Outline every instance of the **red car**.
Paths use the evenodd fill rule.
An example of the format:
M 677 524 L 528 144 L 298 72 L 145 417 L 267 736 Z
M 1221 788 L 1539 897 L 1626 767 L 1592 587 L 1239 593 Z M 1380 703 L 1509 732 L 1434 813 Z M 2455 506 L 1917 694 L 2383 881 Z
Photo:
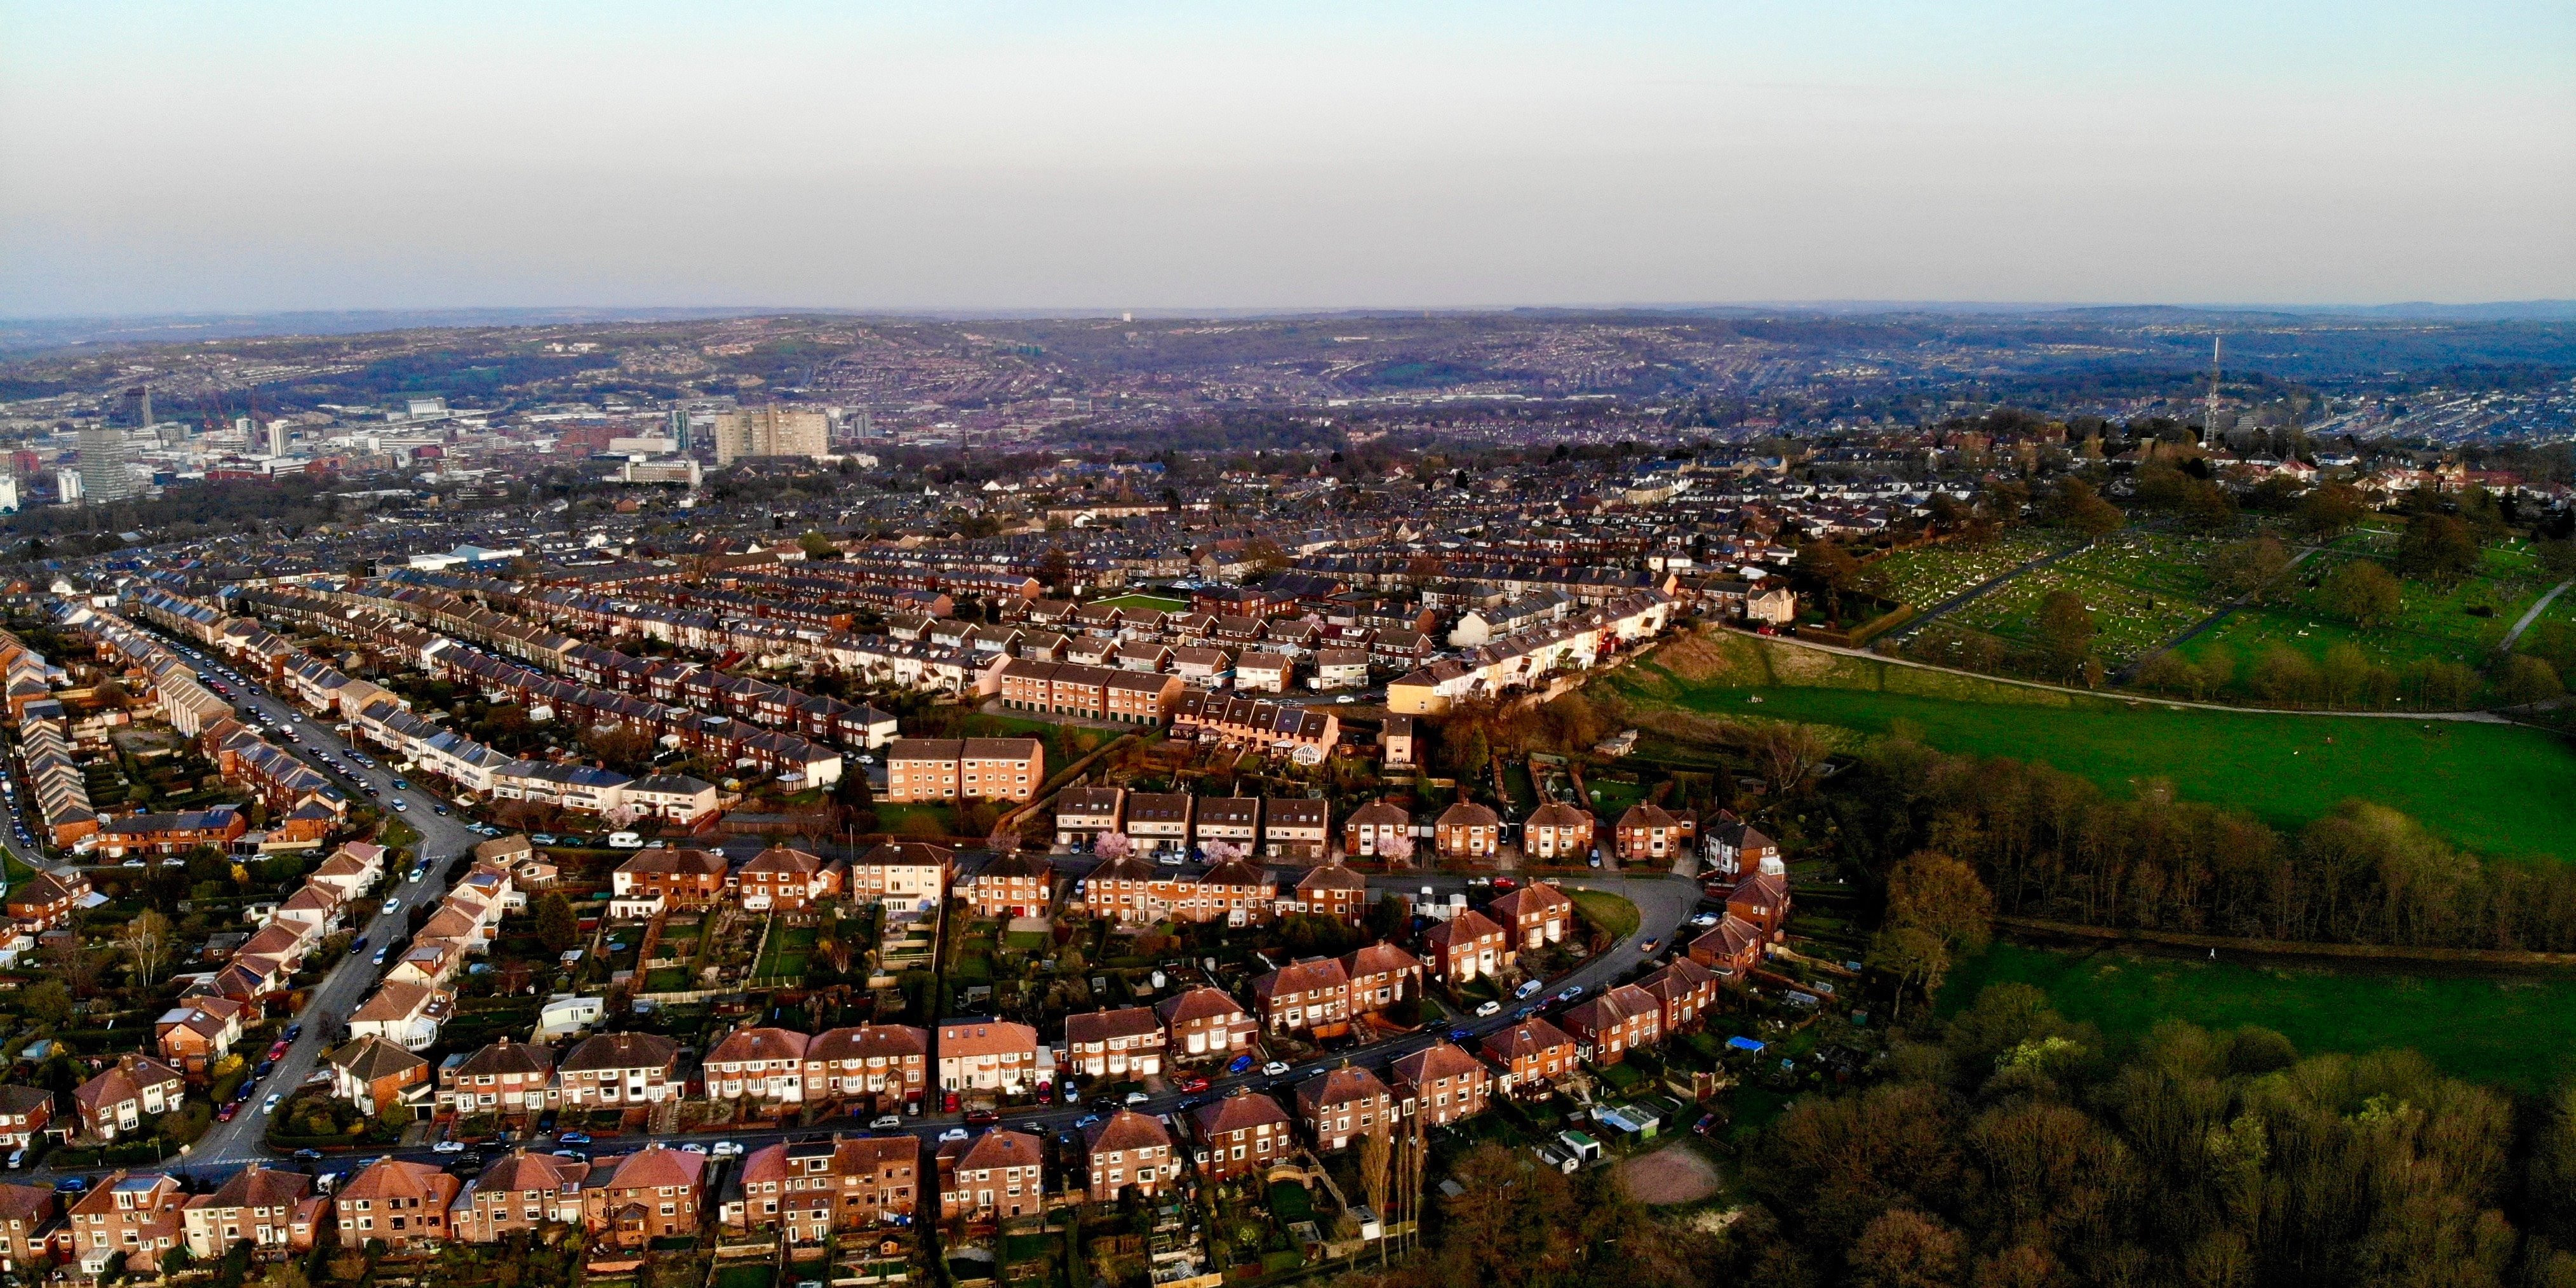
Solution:
M 1498 876 L 1492 879 L 1492 889 L 1504 891 L 1509 891 L 1517 888 L 1517 880 L 1507 876 Z
M 999 1122 L 999 1113 L 988 1107 L 965 1112 L 963 1120 L 968 1126 L 988 1126 Z
M 1178 1085 L 1180 1091 L 1187 1093 L 1197 1093 L 1207 1091 L 1210 1085 L 1209 1079 L 1202 1075 L 1193 1074 L 1182 1079 Z
M 267 1059 L 271 1061 L 282 1059 L 290 1047 L 290 1043 L 284 1039 L 280 1039 L 270 1048 Z
M 216 1113 L 219 1122 L 230 1122 L 239 1110 L 239 1101 L 224 1103 Z

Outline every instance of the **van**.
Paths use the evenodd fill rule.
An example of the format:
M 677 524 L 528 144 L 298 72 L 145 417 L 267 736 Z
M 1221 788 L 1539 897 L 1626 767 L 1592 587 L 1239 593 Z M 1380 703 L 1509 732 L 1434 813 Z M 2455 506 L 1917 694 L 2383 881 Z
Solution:
M 611 833 L 607 838 L 607 846 L 614 849 L 641 849 L 645 843 L 638 833 L 622 831 Z

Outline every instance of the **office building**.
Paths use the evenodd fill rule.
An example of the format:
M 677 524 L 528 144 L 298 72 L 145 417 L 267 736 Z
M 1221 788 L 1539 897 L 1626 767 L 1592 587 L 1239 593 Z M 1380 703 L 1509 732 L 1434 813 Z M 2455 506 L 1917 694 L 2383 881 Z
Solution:
M 788 410 L 773 405 L 753 410 L 718 414 L 714 423 L 717 464 L 721 467 L 742 459 L 760 457 L 802 457 L 816 460 L 829 455 L 828 419 L 824 412 Z

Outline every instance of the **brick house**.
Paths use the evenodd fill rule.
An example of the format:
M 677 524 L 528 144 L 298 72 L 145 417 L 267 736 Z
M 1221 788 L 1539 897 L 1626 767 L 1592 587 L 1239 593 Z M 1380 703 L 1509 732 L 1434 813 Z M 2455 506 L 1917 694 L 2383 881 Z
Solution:
M 785 846 L 771 846 L 754 857 L 737 873 L 737 897 L 744 909 L 752 911 L 802 911 L 841 892 L 843 869 L 837 864 L 828 864 L 817 855 Z
M 1226 991 L 1201 985 L 1163 1000 L 1155 1010 L 1166 1032 L 1165 1052 L 1175 1062 L 1230 1058 L 1249 1051 L 1260 1026 Z
M 950 1092 L 991 1091 L 1014 1095 L 1026 1091 L 1042 1080 L 1038 1035 L 1033 1026 L 986 1018 L 944 1020 L 938 1029 L 937 1054 L 939 1088 Z
M 1052 864 L 1045 854 L 1013 852 L 995 856 L 965 889 L 971 909 L 979 917 L 998 919 L 1045 915 L 1051 907 L 1054 888 Z
M 1381 800 L 1361 806 L 1346 817 L 1344 825 L 1344 850 L 1346 855 L 1359 858 L 1373 858 L 1382 853 L 1387 843 L 1399 837 L 1411 840 L 1412 817 L 1403 807 Z
M 945 899 L 955 864 L 954 852 L 946 847 L 918 842 L 884 842 L 870 848 L 848 869 L 844 883 L 847 897 L 856 901 L 882 903 L 890 913 L 926 914 L 934 911 Z
M 1065 1021 L 1066 1048 L 1071 1073 L 1090 1078 L 1138 1078 L 1161 1074 L 1167 1036 L 1157 1012 L 1152 1007 L 1138 1006 L 1068 1015 Z
M 1161 1123 L 1154 1118 L 1122 1108 L 1084 1129 L 1085 1157 L 1089 1178 L 1086 1193 L 1092 1203 L 1113 1203 L 1130 1188 L 1149 1198 L 1177 1178 L 1171 1140 Z
M 191 1075 L 203 1075 L 208 1065 L 228 1053 L 242 1035 L 242 1016 L 247 1008 L 242 1003 L 223 997 L 203 996 L 185 999 L 155 1020 L 155 1048 L 165 1062 Z
M 1426 1118 L 1428 1126 L 1440 1126 L 1484 1112 L 1491 1089 L 1491 1073 L 1481 1061 L 1453 1043 L 1443 1041 L 1397 1060 L 1392 1067 L 1392 1087 L 1405 1113 Z
M 751 1100 L 771 1105 L 802 1104 L 806 1088 L 804 1068 L 810 1040 L 807 1034 L 783 1028 L 746 1026 L 731 1031 L 708 1051 L 700 1065 L 707 1098 L 711 1101 Z
M 722 899 L 731 865 L 721 852 L 689 849 L 644 850 L 622 863 L 612 875 L 612 894 L 619 898 L 649 898 L 658 896 L 673 908 L 704 907 Z
M 427 1111 L 433 1102 L 432 1071 L 428 1060 L 380 1037 L 361 1037 L 328 1054 L 327 1061 L 333 1095 L 357 1105 L 370 1116 L 412 1117 Z
M 1596 820 L 1590 812 L 1565 802 L 1551 801 L 1537 808 L 1524 823 L 1522 847 L 1524 855 L 1531 860 L 1558 863 L 1581 863 L 1587 860 L 1594 840 Z
M 1146 855 L 1169 851 L 1186 851 L 1191 844 L 1195 797 L 1189 793 L 1155 793 L 1133 792 L 1127 798 L 1125 830 L 1137 854 Z
M 1597 1065 L 1621 1064 L 1628 1049 L 1656 1046 L 1662 1039 L 1663 1005 L 1654 995 L 1634 984 L 1618 985 L 1580 1003 L 1562 1014 L 1563 1028 L 1585 1048 L 1590 1060 Z
M 1347 979 L 1349 1009 L 1353 1015 L 1377 1013 L 1421 993 L 1425 969 L 1421 960 L 1396 945 L 1380 942 L 1358 948 L 1341 959 Z
M 462 1116 L 484 1113 L 513 1117 L 536 1114 L 561 1102 L 552 1050 L 541 1044 L 520 1043 L 504 1036 L 480 1048 L 462 1062 L 443 1071 L 438 1096 L 440 1110 Z
M 1080 849 L 1088 848 L 1099 834 L 1121 830 L 1124 812 L 1125 790 L 1117 787 L 1073 787 L 1058 792 L 1055 805 L 1056 843 Z
M 53 1093 L 40 1088 L 17 1085 L 0 1085 L 0 1145 L 11 1149 L 31 1147 L 55 1117 L 55 1098 Z
M 6 913 L 25 933 L 38 933 L 62 924 L 91 892 L 91 885 L 86 876 L 45 871 L 10 889 L 5 900 Z
M 1180 882 L 1174 913 L 1179 919 L 1199 923 L 1215 922 L 1237 927 L 1266 924 L 1274 918 L 1277 902 L 1275 886 L 1267 870 L 1251 859 L 1237 858 L 1214 864 L 1195 881 Z
M 1330 802 L 1321 798 L 1275 797 L 1267 800 L 1263 812 L 1261 851 L 1269 858 L 1294 862 L 1311 863 L 1320 862 L 1326 857 L 1330 840 Z
M 160 1173 L 136 1173 L 120 1170 L 101 1180 L 74 1204 L 68 1220 L 74 1255 L 83 1273 L 98 1275 L 121 1253 L 130 1272 L 157 1273 L 164 1255 L 185 1242 L 183 1211 L 186 1199 L 176 1178 Z
M 1675 858 L 1689 853 L 1696 830 L 1696 816 L 1690 811 L 1673 812 L 1648 802 L 1640 802 L 1623 813 L 1615 828 L 1615 856 L 1622 865 L 1670 866 Z
M 1505 928 L 1519 951 L 1532 950 L 1563 939 L 1575 922 L 1574 902 L 1554 885 L 1536 882 L 1496 899 L 1486 910 L 1486 914 Z
M 1206 1155 L 1201 1169 L 1212 1180 L 1221 1181 L 1248 1174 L 1257 1174 L 1273 1162 L 1285 1158 L 1292 1148 L 1291 1118 L 1271 1097 L 1240 1088 L 1192 1112 L 1193 1125 Z
M 1491 976 L 1509 965 L 1515 954 L 1507 933 L 1482 913 L 1467 908 L 1425 930 L 1423 937 L 1423 956 L 1431 973 L 1455 987 L 1481 976 Z
M 1662 1034 L 1668 1037 L 1691 1027 L 1717 998 L 1718 978 L 1706 967 L 1685 956 L 1676 959 L 1636 983 L 1637 987 L 1657 999 L 1661 1012 L 1660 1023 Z
M 71 1233 L 66 1225 L 57 1231 L 58 1200 L 52 1189 L 42 1186 L 0 1183 L 0 1272 L 28 1276 L 50 1262 L 56 1234 Z
M 637 1250 L 656 1239 L 698 1235 L 704 1202 L 703 1175 L 708 1156 L 667 1147 L 656 1140 L 635 1153 L 595 1161 L 582 1189 L 584 1229 L 596 1239 L 618 1249 Z
M 1529 1095 L 1544 1090 L 1578 1067 L 1578 1047 L 1573 1038 L 1544 1018 L 1535 1016 L 1486 1036 L 1481 1043 L 1483 1054 L 1504 1071 L 1496 1080 L 1497 1089 L 1513 1094 Z
M 392 1252 L 405 1253 L 450 1237 L 449 1212 L 463 1185 L 458 1178 L 435 1165 L 384 1158 L 357 1173 L 333 1198 L 335 1217 L 345 1242 L 353 1246 L 381 1239 Z
M 119 1057 L 116 1064 L 81 1084 L 73 1093 L 84 1136 L 105 1142 L 137 1129 L 145 1116 L 161 1114 L 178 1108 L 184 1099 L 185 1080 L 177 1070 L 151 1057 L 129 1053 Z
M 1771 873 L 1757 872 L 1738 881 L 1727 897 L 1727 913 L 1757 928 L 1765 938 L 1777 942 L 1792 908 L 1792 897 L 1785 877 Z
M 1306 872 L 1296 883 L 1294 905 L 1298 911 L 1314 915 L 1330 916 L 1358 926 L 1365 920 L 1370 904 L 1365 876 L 1348 868 L 1337 858 Z
M 597 1034 L 578 1043 L 559 1065 L 558 1080 L 562 1105 L 582 1109 L 612 1108 L 656 1103 L 681 1093 L 675 1077 L 679 1056 L 677 1043 L 658 1035 L 638 1033 Z
M 1350 1012 L 1350 983 L 1346 969 L 1337 958 L 1319 957 L 1300 961 L 1257 977 L 1251 985 L 1255 1008 L 1266 1032 L 1312 1031 L 1321 1036 L 1333 1036 L 1346 1030 Z
M 1044 1206 L 1043 1171 L 1044 1146 L 1040 1136 L 993 1127 L 972 1140 L 943 1143 L 936 1159 L 942 1221 L 984 1222 L 1040 1215 Z
M 1725 979 L 1741 983 L 1761 957 L 1765 940 L 1760 927 L 1745 921 L 1729 911 L 1717 925 L 1690 943 L 1686 952 L 1689 958 Z
M 1153 864 L 1133 856 L 1123 856 L 1098 864 L 1083 881 L 1081 889 L 1081 908 L 1086 915 L 1129 925 L 1151 924 L 1162 919 L 1170 907 L 1172 884 L 1159 873 Z
M 921 1142 L 909 1135 L 853 1137 L 836 1133 L 830 1139 L 783 1142 L 758 1149 L 745 1158 L 739 1180 L 729 1182 L 718 1213 L 721 1224 L 736 1233 L 780 1228 L 792 1244 L 815 1244 L 838 1232 L 865 1232 L 916 1215 L 920 1199 Z
M 1263 799 L 1257 797 L 1235 796 L 1210 796 L 1197 801 L 1194 825 L 1195 841 L 1201 848 L 1216 842 L 1226 842 L 1248 855 L 1255 852 L 1259 843 Z
M 1330 1152 L 1342 1150 L 1363 1134 L 1387 1135 L 1395 1117 L 1395 1095 L 1378 1075 L 1365 1067 L 1346 1064 L 1302 1082 L 1295 1091 L 1299 1115 L 1317 1149 Z
M 1472 862 L 1490 860 L 1495 854 L 1500 842 L 1500 819 L 1492 809 L 1474 802 L 1460 801 L 1447 808 L 1439 817 L 1435 826 L 1435 840 L 1438 855 L 1445 860 L 1454 859 Z
M 922 1028 L 898 1025 L 863 1025 L 826 1030 L 807 1043 L 804 1060 L 805 1100 L 817 1104 L 846 1103 L 891 1113 L 927 1094 L 931 1035 Z
M 452 1209 L 453 1232 L 460 1241 L 494 1243 L 517 1231 L 535 1230 L 548 1224 L 577 1225 L 582 1221 L 581 1185 L 592 1169 L 588 1162 L 541 1153 L 531 1154 L 522 1146 L 466 1182 Z
M 188 1197 L 181 1211 L 185 1242 L 193 1258 L 208 1265 L 220 1260 L 236 1242 L 249 1241 L 260 1253 L 282 1253 L 290 1248 L 292 1217 L 311 1189 L 312 1177 L 300 1173 L 278 1170 L 254 1163 L 232 1174 L 215 1192 Z

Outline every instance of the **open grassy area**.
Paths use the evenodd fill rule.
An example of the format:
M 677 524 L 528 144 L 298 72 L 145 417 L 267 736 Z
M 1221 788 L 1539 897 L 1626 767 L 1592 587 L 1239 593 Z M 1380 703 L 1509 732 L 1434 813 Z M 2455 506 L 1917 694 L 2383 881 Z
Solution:
M 1928 743 L 1946 751 L 2044 762 L 2123 794 L 2149 779 L 2166 778 L 2186 797 L 2236 806 L 2283 827 L 2303 824 L 2353 797 L 2405 811 L 2459 844 L 2495 856 L 2545 856 L 2576 861 L 2576 751 L 2552 734 L 2513 725 L 2204 710 L 2027 688 L 1722 633 L 1709 641 L 1720 664 L 1687 681 L 1649 660 L 1617 682 L 1640 699 L 1733 718 L 1778 718 L 1883 735 L 1900 718 L 1918 727 Z
M 1158 610 L 1168 612 L 1179 612 L 1188 610 L 1189 602 L 1184 599 L 1138 593 L 1130 593 L 1091 602 L 1122 609 L 1135 608 Z
M 2304 1052 L 2415 1048 L 2449 1074 L 2529 1093 L 2545 1092 L 2576 1073 L 2576 978 L 2565 974 L 2488 977 L 2241 964 L 2154 956 L 2115 950 L 2077 952 L 2001 944 L 1956 970 L 1942 992 L 1945 1011 L 1963 1007 L 1988 983 L 2021 982 L 2044 990 L 2062 1015 L 2096 1025 L 2114 1041 L 2136 1038 L 2167 1017 L 2219 1030 L 2250 1024 L 2281 1031 Z
M 1567 888 L 1565 892 L 1575 905 L 1580 915 L 1592 924 L 1619 938 L 1635 933 L 1641 924 L 1641 914 L 1633 903 L 1621 896 L 1604 891 L 1572 888 Z
M 2064 548 L 2072 542 L 2071 535 L 2048 529 L 2018 529 L 1982 543 L 1952 543 L 1898 551 L 1869 562 L 1858 583 L 1873 594 L 1927 609 L 2031 560 Z

